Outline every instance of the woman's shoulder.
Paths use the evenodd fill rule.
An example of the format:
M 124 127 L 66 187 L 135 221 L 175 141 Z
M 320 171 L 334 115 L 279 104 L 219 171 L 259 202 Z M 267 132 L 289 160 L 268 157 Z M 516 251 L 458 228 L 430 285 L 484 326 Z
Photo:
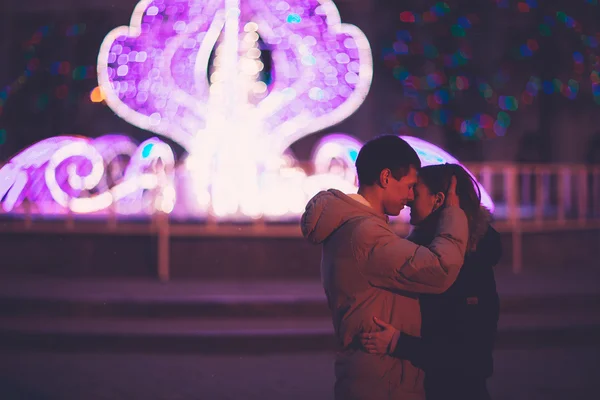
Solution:
M 473 266 L 486 267 L 492 267 L 499 263 L 502 253 L 502 243 L 500 233 L 489 223 L 484 234 L 478 241 L 475 247 L 472 251 L 468 252 L 465 260 L 465 264 L 477 264 Z
M 488 228 L 483 236 L 480 241 L 480 245 L 488 251 L 492 248 L 501 248 L 502 244 L 501 237 L 500 233 L 490 224 L 488 224 Z

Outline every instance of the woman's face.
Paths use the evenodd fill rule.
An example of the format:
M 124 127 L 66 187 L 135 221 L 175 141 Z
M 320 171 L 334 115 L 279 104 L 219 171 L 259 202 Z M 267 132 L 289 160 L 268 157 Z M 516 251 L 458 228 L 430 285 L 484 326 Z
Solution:
M 414 188 L 414 201 L 411 202 L 410 206 L 411 210 L 410 215 L 410 225 L 418 225 L 428 217 L 437 207 L 436 201 L 439 197 L 431 193 L 427 186 L 419 179 Z

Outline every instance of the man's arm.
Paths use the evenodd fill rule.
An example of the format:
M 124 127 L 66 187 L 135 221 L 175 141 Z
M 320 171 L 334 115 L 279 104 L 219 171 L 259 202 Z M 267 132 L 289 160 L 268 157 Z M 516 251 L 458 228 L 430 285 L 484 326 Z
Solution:
M 463 264 L 468 236 L 468 222 L 463 210 L 455 206 L 450 206 L 442 210 L 438 227 L 435 237 L 429 246 L 420 246 L 398 236 L 387 227 L 375 224 L 363 228 L 359 234 L 368 235 L 370 240 L 365 237 L 365 241 L 357 238 L 357 242 L 371 242 L 370 250 L 361 264 L 361 272 L 369 281 L 372 285 L 388 289 L 421 293 L 443 293 L 453 284 Z

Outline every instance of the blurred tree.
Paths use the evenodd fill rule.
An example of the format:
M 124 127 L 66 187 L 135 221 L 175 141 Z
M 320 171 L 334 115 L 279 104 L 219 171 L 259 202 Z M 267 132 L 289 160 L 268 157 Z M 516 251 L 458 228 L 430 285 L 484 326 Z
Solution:
M 535 0 L 517 1 L 499 0 L 475 2 L 471 1 L 451 0 L 424 5 L 417 2 L 403 2 L 393 10 L 399 14 L 395 38 L 386 42 L 382 56 L 385 64 L 399 83 L 403 96 L 398 105 L 391 124 L 398 130 L 407 128 L 416 131 L 437 125 L 445 129 L 448 148 L 460 157 L 460 151 L 477 149 L 471 142 L 504 136 L 513 124 L 512 120 L 526 111 L 529 116 L 537 107 L 540 133 L 548 138 L 547 143 L 540 147 L 541 159 L 550 160 L 554 119 L 559 110 L 574 104 L 592 107 L 600 103 L 600 59 L 598 55 L 600 16 L 597 1 L 548 1 L 540 4 Z

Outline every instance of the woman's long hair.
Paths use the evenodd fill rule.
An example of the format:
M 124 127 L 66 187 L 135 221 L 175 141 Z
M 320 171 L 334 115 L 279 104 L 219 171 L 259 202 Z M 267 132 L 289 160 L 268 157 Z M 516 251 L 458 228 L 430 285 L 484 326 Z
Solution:
M 481 193 L 476 182 L 466 170 L 461 166 L 457 164 L 442 164 L 423 167 L 419 171 L 419 178 L 429 190 L 432 195 L 439 192 L 447 194 L 451 181 L 451 177 L 454 175 L 457 181 L 456 192 L 459 198 L 460 205 L 467 217 L 469 229 L 469 241 L 467 245 L 467 250 L 472 249 L 476 243 L 476 227 L 481 205 Z

